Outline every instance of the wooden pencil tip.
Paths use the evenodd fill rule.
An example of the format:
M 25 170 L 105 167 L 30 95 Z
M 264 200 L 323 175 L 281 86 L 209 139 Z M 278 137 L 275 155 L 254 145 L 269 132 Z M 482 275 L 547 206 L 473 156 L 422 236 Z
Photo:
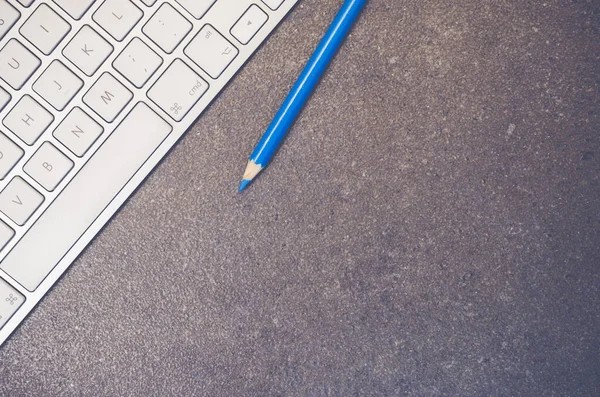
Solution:
M 250 181 L 256 177 L 262 170 L 263 169 L 262 165 L 258 164 L 253 160 L 250 160 L 247 164 L 243 177 L 244 180 L 248 180 Z
M 239 187 L 239 192 L 242 192 L 251 182 L 261 171 L 263 167 L 261 165 L 257 164 L 252 160 L 248 162 L 248 163 L 243 176 L 243 179 Z

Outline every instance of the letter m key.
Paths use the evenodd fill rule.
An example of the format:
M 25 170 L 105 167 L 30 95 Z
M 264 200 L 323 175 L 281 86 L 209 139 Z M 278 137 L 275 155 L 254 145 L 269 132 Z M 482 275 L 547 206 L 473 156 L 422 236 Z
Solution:
M 105 104 L 108 104 L 115 96 L 111 93 L 109 91 L 105 91 L 103 96 L 102 94 L 101 97 L 101 98 Z

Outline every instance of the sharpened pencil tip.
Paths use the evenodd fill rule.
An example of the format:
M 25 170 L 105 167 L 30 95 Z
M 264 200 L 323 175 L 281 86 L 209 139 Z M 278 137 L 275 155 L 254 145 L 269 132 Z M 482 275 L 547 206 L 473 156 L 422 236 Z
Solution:
M 248 163 L 244 173 L 242 181 L 239 187 L 239 192 L 242 192 L 260 172 L 262 169 L 262 165 L 258 164 L 251 160 Z
M 250 184 L 251 180 L 245 180 L 245 179 L 241 181 L 238 191 L 241 192 Z

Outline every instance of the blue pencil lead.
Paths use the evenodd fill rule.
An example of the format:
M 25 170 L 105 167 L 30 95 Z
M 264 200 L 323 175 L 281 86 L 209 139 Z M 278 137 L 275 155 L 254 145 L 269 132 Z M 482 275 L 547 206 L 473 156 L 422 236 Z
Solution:
M 250 184 L 251 180 L 242 180 L 239 187 L 238 191 L 241 192 Z

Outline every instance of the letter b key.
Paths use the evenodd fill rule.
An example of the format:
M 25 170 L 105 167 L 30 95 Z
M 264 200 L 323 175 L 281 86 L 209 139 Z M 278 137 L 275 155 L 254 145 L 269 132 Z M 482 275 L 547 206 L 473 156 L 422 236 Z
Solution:
M 24 167 L 25 172 L 48 191 L 53 191 L 73 167 L 73 162 L 49 142 L 44 142 Z

